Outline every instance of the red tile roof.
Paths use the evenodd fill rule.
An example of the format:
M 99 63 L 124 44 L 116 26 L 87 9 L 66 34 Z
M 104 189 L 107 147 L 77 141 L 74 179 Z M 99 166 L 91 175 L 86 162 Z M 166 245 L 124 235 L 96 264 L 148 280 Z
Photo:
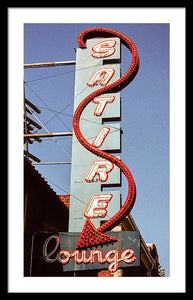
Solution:
M 70 195 L 57 195 L 55 191 L 53 190 L 45 179 L 35 168 L 31 163 L 31 161 L 26 158 L 24 158 L 24 167 L 27 174 L 27 171 L 31 172 L 39 182 L 41 182 L 46 189 L 49 193 L 53 194 L 53 196 L 58 197 L 59 200 L 63 202 L 65 206 L 69 209 Z

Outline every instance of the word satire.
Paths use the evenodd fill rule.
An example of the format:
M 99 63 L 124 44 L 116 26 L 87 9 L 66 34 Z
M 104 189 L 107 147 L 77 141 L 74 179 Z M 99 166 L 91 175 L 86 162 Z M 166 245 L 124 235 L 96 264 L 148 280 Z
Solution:
M 55 258 L 51 258 L 55 253 L 58 247 L 60 242 L 60 238 L 56 235 L 51 235 L 53 236 L 48 237 L 44 243 L 43 248 L 43 255 L 42 259 L 49 263 L 53 263 L 53 262 L 57 261 L 63 264 L 65 264 L 69 263 L 70 259 L 73 258 L 74 262 L 75 263 L 80 264 L 82 263 L 86 264 L 91 263 L 89 264 L 94 264 L 97 258 L 97 261 L 102 264 L 109 263 L 108 270 L 112 273 L 118 270 L 119 264 L 119 262 L 123 262 L 129 264 L 133 263 L 136 259 L 135 252 L 133 249 L 125 249 L 120 253 L 119 254 L 119 250 L 115 249 L 108 250 L 103 256 L 103 254 L 102 250 L 93 250 L 95 249 L 89 250 L 89 251 L 88 255 L 86 250 L 75 250 L 71 252 L 67 250 L 61 250 L 56 254 Z M 48 245 L 50 241 L 50 240 L 55 239 L 55 246 L 53 250 L 51 250 L 48 254 Z

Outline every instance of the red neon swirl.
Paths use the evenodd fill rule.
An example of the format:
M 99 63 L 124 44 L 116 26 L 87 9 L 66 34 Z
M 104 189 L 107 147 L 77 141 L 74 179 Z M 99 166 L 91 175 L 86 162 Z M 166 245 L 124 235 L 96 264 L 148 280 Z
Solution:
M 130 212 L 134 204 L 136 192 L 134 179 L 130 171 L 126 165 L 120 160 L 116 157 L 108 153 L 97 148 L 88 142 L 83 136 L 80 130 L 79 123 L 81 114 L 88 103 L 95 97 L 108 92 L 116 92 L 120 90 L 130 83 L 134 78 L 139 68 L 139 61 L 138 52 L 136 47 L 134 43 L 125 35 L 117 31 L 110 29 L 96 27 L 98 28 L 90 28 L 85 30 L 80 33 L 78 37 L 78 41 L 80 48 L 86 48 L 85 42 L 87 38 L 90 38 L 97 35 L 101 37 L 119 37 L 124 45 L 131 51 L 132 55 L 132 61 L 130 66 L 123 76 L 116 81 L 108 85 L 103 87 L 96 91 L 90 94 L 85 98 L 82 101 L 78 106 L 74 114 L 73 121 L 73 126 L 74 132 L 79 142 L 87 149 L 91 152 L 110 161 L 119 167 L 127 178 L 128 186 L 128 193 L 125 201 L 121 208 L 115 215 L 100 226 L 97 230 L 98 233 L 102 232 L 101 233 L 111 229 L 122 221 L 125 216 Z

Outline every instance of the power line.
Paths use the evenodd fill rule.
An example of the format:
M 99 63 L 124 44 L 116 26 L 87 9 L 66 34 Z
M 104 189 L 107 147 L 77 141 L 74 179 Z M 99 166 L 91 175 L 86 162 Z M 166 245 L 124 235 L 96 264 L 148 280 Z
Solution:
M 30 82 L 39 80 L 53 77 L 69 73 L 71 72 L 75 72 L 75 69 L 73 70 L 64 72 L 40 78 L 28 81 L 26 82 L 25 80 L 24 82 L 27 86 L 39 99 L 41 101 L 49 108 L 49 107 L 45 101 L 33 90 L 27 83 Z M 61 65 L 68 64 L 74 64 L 77 62 L 75 61 L 70 61 L 68 62 L 58 62 L 46 63 L 28 64 L 27 64 L 23 66 L 27 68 L 30 67 L 39 67 L 44 66 L 42 67 L 51 66 Z M 60 113 L 56 113 L 49 121 L 48 119 L 45 125 L 55 118 L 56 117 L 62 122 L 64 126 L 70 130 L 68 126 L 60 119 L 58 115 Z M 99 64 L 95 64 L 82 68 L 76 70 L 76 71 L 80 71 L 81 70 L 90 68 L 94 66 L 101 65 Z M 75 96 L 75 98 L 79 96 L 88 86 L 87 86 Z M 72 101 L 71 103 L 61 110 L 62 111 L 63 111 L 74 102 Z
M 47 79 L 58 76 L 66 74 L 73 73 L 76 71 L 79 71 L 85 69 L 91 68 L 95 66 L 100 66 L 100 64 L 95 65 L 94 63 L 94 65 L 90 65 L 90 66 L 78 69 L 77 70 L 75 69 L 68 71 L 63 72 L 51 75 L 43 77 L 41 77 L 34 79 L 26 81 L 26 83 L 33 82 L 41 80 Z
M 44 125 L 41 123 L 46 129 L 45 125 L 56 117 L 60 120 L 62 120 L 57 116 L 60 114 L 66 115 L 72 118 L 74 117 L 71 115 L 69 115 L 62 112 L 74 102 L 72 101 L 71 103 L 66 106 L 60 111 L 59 112 L 48 107 L 49 108 L 46 108 L 39 106 L 40 108 L 47 109 L 50 111 L 57 114 L 54 114 L 54 118 L 53 116 L 50 120 L 48 120 Z M 110 134 L 113 133 L 117 131 L 123 132 L 122 131 L 122 129 L 111 125 L 107 125 L 111 128 L 115 130 L 110 131 L 109 135 Z M 96 121 L 90 120 L 91 119 L 80 118 L 81 120 L 101 125 L 101 123 Z M 76 96 L 76 97 L 80 95 L 87 87 L 87 86 L 81 91 Z M 59 142 L 56 141 L 66 154 L 69 155 L 66 152 L 59 143 Z M 89 139 L 89 140 L 95 137 L 94 136 L 86 138 Z M 76 143 L 76 141 L 72 142 L 75 143 Z M 37 129 L 36 133 L 38 131 Z
M 27 86 L 35 95 L 49 110 L 54 112 L 55 111 L 51 109 L 47 104 L 43 98 L 38 95 L 36 91 L 32 88 L 24 81 L 24 82 Z M 69 128 L 65 123 L 63 120 L 62 121 L 58 115 L 60 113 L 57 113 L 53 115 L 55 116 L 50 119 L 54 119 L 56 116 L 63 124 L 64 125 L 65 125 L 67 129 L 71 131 L 71 129 L 69 129 Z M 75 99 L 77 97 L 89 87 L 87 86 L 83 88 L 74 98 Z M 63 111 L 72 104 L 73 104 L 74 101 L 71 101 L 70 104 L 69 104 L 62 109 L 61 111 Z M 50 120 L 47 121 L 47 122 L 48 123 Z M 38 131 L 37 129 L 36 133 Z
M 47 108 L 51 110 L 50 108 L 42 97 L 39 96 L 36 91 L 32 88 L 25 82 L 24 82 L 26 85 L 34 94 Z M 60 121 L 67 129 L 71 131 L 69 127 L 66 125 L 64 121 L 59 118 L 58 114 L 56 114 L 55 117 L 57 117 Z
M 43 176 L 44 178 L 55 186 L 59 189 L 65 192 L 67 196 L 68 194 L 69 196 L 74 198 L 76 200 L 82 203 L 87 207 L 88 203 L 87 203 L 83 201 L 78 197 L 70 193 L 69 193 L 65 190 L 59 186 L 49 179 L 47 177 Z M 106 216 L 110 219 L 111 217 L 107 214 Z
M 71 157 L 66 151 L 60 144 L 56 139 L 57 138 L 53 137 L 52 138 L 62 150 L 71 160 Z M 41 125 L 46 131 L 48 133 L 50 133 L 48 130 L 38 118 L 33 112 L 29 109 L 32 114 L 35 118 Z
M 73 197 L 77 200 L 84 204 L 86 207 L 87 205 L 87 203 L 86 203 L 80 199 L 76 196 L 73 195 L 69 193 L 65 190 L 59 186 L 49 179 L 47 177 L 43 176 L 44 178 L 55 186 L 59 189 L 63 191 L 68 195 L 72 196 Z
M 38 107 L 42 109 L 46 109 L 54 113 L 54 116 L 50 119 L 46 121 L 45 125 L 47 124 L 56 117 L 61 121 L 64 122 L 57 116 L 60 114 L 73 118 L 73 115 L 68 115 L 70 114 L 63 113 L 64 110 L 74 103 L 74 100 L 73 100 L 61 110 L 59 111 L 54 110 L 49 107 L 45 101 L 45 100 L 41 99 L 43 98 L 39 96 L 36 91 L 32 88 L 26 83 L 26 84 L 31 91 L 35 94 L 44 105 L 46 105 L 47 108 L 40 106 L 37 105 Z M 80 119 L 86 121 L 97 124 L 101 125 L 101 123 L 99 122 L 84 118 L 81 117 Z M 87 86 L 81 90 L 74 98 L 78 97 L 84 90 L 88 88 L 88 86 Z M 109 127 L 113 128 L 118 129 L 115 127 L 111 126 Z M 72 130 L 70 129 L 68 128 L 68 130 Z
M 45 125 L 49 123 L 51 121 L 66 109 L 71 105 L 72 105 L 73 101 L 66 106 L 60 111 L 50 119 L 47 121 L 46 121 Z M 67 124 L 66 127 L 68 127 Z M 69 128 L 69 130 L 70 130 L 70 129 Z
M 62 112 L 62 110 L 60 111 L 59 112 L 55 110 L 44 108 L 46 107 L 38 106 L 39 108 L 52 111 L 54 112 L 58 112 L 57 113 L 60 114 L 67 116 L 71 118 L 73 118 L 73 115 L 67 114 Z M 88 122 L 95 124 L 101 125 L 101 122 L 93 121 L 93 120 L 80 117 L 80 120 Z M 116 132 L 118 130 L 122 132 L 122 129 L 120 128 L 118 128 L 115 126 L 107 124 L 109 125 L 107 126 L 113 129 L 115 129 Z
M 64 164 L 72 164 L 72 162 L 39 162 L 37 163 L 32 163 L 32 165 L 56 165 L 59 164 L 57 165 Z

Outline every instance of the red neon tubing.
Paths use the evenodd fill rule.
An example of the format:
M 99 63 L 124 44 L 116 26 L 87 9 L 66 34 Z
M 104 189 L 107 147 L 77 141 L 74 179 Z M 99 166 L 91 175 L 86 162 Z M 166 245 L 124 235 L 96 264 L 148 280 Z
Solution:
M 126 177 L 128 185 L 128 191 L 126 199 L 124 203 L 118 212 L 111 218 L 104 223 L 98 228 L 97 227 L 97 232 L 104 232 L 111 229 L 121 222 L 124 218 L 131 210 L 133 206 L 135 201 L 136 193 L 135 183 L 132 175 L 130 171 L 126 165 L 120 160 L 116 157 L 91 145 L 83 136 L 80 130 L 79 123 L 81 114 L 88 103 L 93 100 L 93 98 L 99 95 L 111 92 L 116 92 L 122 89 L 132 81 L 136 75 L 139 68 L 139 58 L 137 49 L 134 43 L 125 35 L 115 30 L 111 29 L 97 27 L 87 29 L 81 32 L 78 37 L 78 43 L 81 48 L 86 48 L 85 42 L 87 38 L 96 37 L 96 36 L 105 37 L 119 37 L 124 45 L 131 51 L 132 55 L 132 61 L 130 66 L 123 76 L 116 81 L 106 86 L 105 86 L 90 94 L 85 98 L 82 101 L 78 106 L 74 114 L 73 121 L 73 126 L 74 132 L 78 140 L 86 149 L 95 154 L 112 162 L 120 168 Z

